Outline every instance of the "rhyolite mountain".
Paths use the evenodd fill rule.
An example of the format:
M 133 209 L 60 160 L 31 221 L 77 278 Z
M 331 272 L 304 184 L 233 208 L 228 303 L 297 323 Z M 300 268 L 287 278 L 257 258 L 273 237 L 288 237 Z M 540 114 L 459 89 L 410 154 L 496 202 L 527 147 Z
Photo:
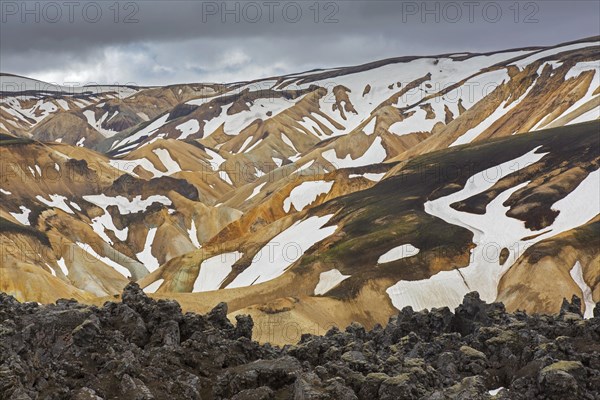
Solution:
M 207 312 L 221 302 L 228 302 L 230 318 L 244 313 L 254 317 L 256 339 L 277 343 L 295 343 L 302 333 L 325 333 L 332 325 L 343 327 L 357 321 L 370 329 L 409 305 L 415 310 L 458 306 L 468 292 L 477 291 L 486 302 L 502 301 L 509 311 L 524 310 L 531 313 L 558 313 L 563 298 L 581 297 L 583 315 L 589 318 L 600 295 L 600 40 L 596 37 L 549 47 L 535 47 L 486 53 L 464 53 L 392 58 L 358 66 L 318 70 L 232 84 L 198 83 L 161 87 L 121 86 L 64 87 L 10 74 L 0 74 L 0 156 L 3 164 L 0 180 L 0 289 L 22 301 L 51 303 L 62 297 L 99 305 L 116 296 L 133 280 L 155 299 L 176 299 L 186 311 Z

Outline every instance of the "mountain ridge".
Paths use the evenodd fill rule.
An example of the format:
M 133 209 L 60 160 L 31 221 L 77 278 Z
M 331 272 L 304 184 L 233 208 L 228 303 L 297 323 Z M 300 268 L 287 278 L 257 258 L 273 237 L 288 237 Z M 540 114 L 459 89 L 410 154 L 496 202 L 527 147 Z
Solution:
M 466 293 L 476 289 L 487 302 L 502 298 L 510 311 L 558 312 L 561 299 L 575 294 L 584 300 L 584 313 L 589 316 L 589 304 L 600 300 L 600 278 L 593 268 L 600 260 L 594 249 L 598 210 L 593 207 L 600 156 L 597 134 L 600 117 L 600 36 L 546 47 L 533 47 L 480 54 L 455 53 L 428 57 L 399 57 L 351 67 L 311 71 L 232 84 L 191 83 L 152 88 L 101 86 L 97 92 L 50 93 L 43 91 L 1 94 L 0 153 L 4 162 L 0 179 L 0 245 L 2 249 L 0 289 L 22 300 L 50 303 L 63 296 L 98 305 L 118 294 L 131 279 L 156 298 L 179 300 L 185 310 L 204 312 L 226 299 L 232 316 L 250 314 L 259 328 L 276 318 L 298 324 L 300 332 L 331 323 L 341 326 L 357 321 L 371 328 L 409 304 L 415 309 L 457 305 Z M 544 284 L 545 268 L 560 274 L 562 283 L 551 291 Z M 288 343 L 281 329 L 270 341 Z M 483 253 L 491 242 L 493 257 Z M 421 298 L 419 289 L 431 294 L 429 299 Z

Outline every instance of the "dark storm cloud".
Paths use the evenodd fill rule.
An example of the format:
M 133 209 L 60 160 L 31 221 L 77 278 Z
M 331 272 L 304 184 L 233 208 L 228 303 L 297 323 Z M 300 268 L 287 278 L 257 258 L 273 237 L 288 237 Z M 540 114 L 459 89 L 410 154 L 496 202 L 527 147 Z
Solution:
M 162 84 L 186 81 L 232 81 L 317 68 L 354 64 L 401 55 L 419 55 L 464 51 L 487 51 L 531 45 L 548 45 L 600 34 L 600 4 L 595 1 L 447 1 L 443 2 L 377 1 L 255 1 L 233 2 L 211 1 L 139 1 L 135 2 L 93 1 L 56 1 L 36 2 L 2 1 L 0 33 L 0 70 L 58 82 L 133 82 L 141 84 Z

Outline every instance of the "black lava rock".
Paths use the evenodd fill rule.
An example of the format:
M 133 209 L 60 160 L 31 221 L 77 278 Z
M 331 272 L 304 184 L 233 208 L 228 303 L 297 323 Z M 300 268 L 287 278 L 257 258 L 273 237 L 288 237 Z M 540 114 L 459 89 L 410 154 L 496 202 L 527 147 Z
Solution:
M 303 335 L 299 343 L 281 348 L 252 341 L 253 320 L 248 316 L 236 316 L 236 326 L 229 322 L 227 304 L 220 303 L 206 316 L 182 312 L 178 302 L 151 299 L 133 282 L 125 288 L 121 303 L 107 303 L 102 307 L 86 306 L 71 300 L 59 300 L 56 304 L 43 306 L 32 303 L 20 303 L 10 296 L 0 293 L 0 400 L 117 399 L 149 400 L 153 399 L 248 400 L 303 399 L 328 400 L 477 399 L 600 399 L 600 302 L 596 307 L 593 318 L 585 320 L 581 314 L 581 301 L 576 297 L 564 303 L 559 315 L 528 315 L 522 312 L 508 314 L 501 303 L 485 304 L 476 293 L 469 293 L 453 314 L 448 308 L 417 312 L 407 307 L 391 318 L 386 327 L 377 326 L 370 331 L 355 323 L 343 330 L 332 328 L 325 336 Z

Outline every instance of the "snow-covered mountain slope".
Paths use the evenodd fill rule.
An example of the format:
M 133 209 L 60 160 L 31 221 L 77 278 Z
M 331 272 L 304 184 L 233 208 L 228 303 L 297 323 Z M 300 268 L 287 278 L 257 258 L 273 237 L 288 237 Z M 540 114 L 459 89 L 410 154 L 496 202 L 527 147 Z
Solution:
M 0 73 L 0 114 L 2 118 L 0 132 L 23 137 L 28 137 L 44 141 L 54 141 L 92 148 L 100 146 L 104 141 L 120 132 L 133 128 L 155 117 L 188 99 L 213 94 L 220 90 L 218 85 L 203 85 L 197 84 L 168 86 L 163 88 L 147 88 L 131 85 L 88 85 L 80 86 L 75 84 L 67 86 L 49 83 L 15 75 Z
M 266 328 L 273 313 L 300 326 L 302 330 L 333 321 L 342 324 L 355 320 L 365 324 L 383 323 L 392 314 L 407 305 L 417 309 L 455 305 L 466 292 L 478 290 L 485 299 L 510 298 L 509 307 L 556 313 L 563 298 L 576 294 L 597 300 L 599 279 L 597 232 L 588 228 L 600 216 L 599 123 L 592 122 L 457 147 L 417 157 L 369 188 L 338 197 L 331 196 L 332 189 L 324 193 L 329 199 L 290 215 L 284 213 L 293 191 L 273 192 L 258 205 L 203 245 L 201 249 L 173 259 L 140 281 L 143 287 L 161 282 L 156 296 L 177 298 L 189 307 L 198 309 L 227 300 L 234 313 L 249 313 Z M 563 270 L 559 291 L 545 290 L 544 282 L 552 278 L 543 271 L 548 264 Z M 209 278 L 213 286 L 202 286 L 204 260 L 210 260 L 210 271 L 218 271 L 219 276 Z M 283 215 L 271 223 L 255 223 L 269 212 Z M 571 238 L 570 247 L 549 247 L 560 242 L 564 235 Z M 316 191 L 312 184 L 299 200 L 312 199 Z M 322 190 L 328 178 L 309 181 Z M 540 270 L 536 276 L 522 277 L 534 267 Z M 577 281 L 568 273 L 578 264 Z
M 316 324 L 361 322 L 372 327 L 408 304 L 415 309 L 456 305 L 467 291 L 477 290 L 485 300 L 504 299 L 509 307 L 537 311 L 556 311 L 562 297 L 574 293 L 596 301 L 600 300 L 596 225 L 599 183 L 600 49 L 598 37 L 552 47 L 519 49 L 485 54 L 470 53 L 389 59 L 354 67 L 344 67 L 231 84 L 188 84 L 165 87 L 102 87 L 98 91 L 39 88 L 41 82 L 2 74 L 0 148 L 3 165 L 0 181 L 0 242 L 2 257 L 0 289 L 25 300 L 45 302 L 68 296 L 91 302 L 120 292 L 126 281 L 136 280 L 156 297 L 176 297 L 184 306 L 201 312 L 226 299 L 233 313 L 251 313 L 259 325 L 275 313 L 298 324 L 303 333 Z M 561 285 L 543 285 L 545 267 L 561 275 Z
M 600 51 L 598 38 L 549 48 L 516 50 L 487 54 L 470 54 L 396 58 L 360 66 L 259 80 L 237 86 L 233 85 L 223 94 L 191 101 L 157 120 L 152 127 L 121 141 L 115 141 L 111 147 L 115 154 L 130 152 L 133 143 L 142 143 L 160 135 L 173 138 L 196 138 L 206 145 L 218 145 L 232 153 L 258 153 L 262 147 L 276 142 L 289 150 L 280 155 L 285 159 L 303 151 L 307 142 L 315 143 L 331 137 L 361 132 L 367 135 L 388 133 L 398 136 L 443 129 L 477 105 L 479 121 L 463 118 L 465 124 L 477 125 L 464 130 L 457 128 L 445 138 L 449 145 L 467 143 L 482 135 L 486 137 L 514 134 L 521 129 L 542 128 L 554 122 L 565 124 L 581 116 L 583 120 L 596 119 L 591 111 L 598 108 L 597 97 L 600 80 L 598 66 Z M 511 122 L 511 131 L 496 128 L 496 133 L 488 130 L 495 121 L 511 115 L 532 104 L 538 104 L 535 113 Z M 562 98 L 551 104 L 540 104 L 541 99 L 558 97 L 560 92 Z M 284 135 L 274 133 L 265 137 L 271 131 L 280 130 Z
M 82 86 L 76 85 L 66 86 L 44 82 L 16 75 L 0 73 L 0 114 L 2 121 L 0 128 L 0 133 L 7 133 L 18 136 L 29 137 L 34 136 L 32 130 L 43 121 L 64 112 L 75 112 L 98 103 L 116 99 L 123 99 L 137 92 L 139 88 L 132 86 L 112 86 L 104 85 Z M 55 140 L 68 142 L 69 137 L 63 132 L 48 138 L 41 137 L 42 140 Z M 70 120 L 63 129 L 74 125 L 74 121 Z

